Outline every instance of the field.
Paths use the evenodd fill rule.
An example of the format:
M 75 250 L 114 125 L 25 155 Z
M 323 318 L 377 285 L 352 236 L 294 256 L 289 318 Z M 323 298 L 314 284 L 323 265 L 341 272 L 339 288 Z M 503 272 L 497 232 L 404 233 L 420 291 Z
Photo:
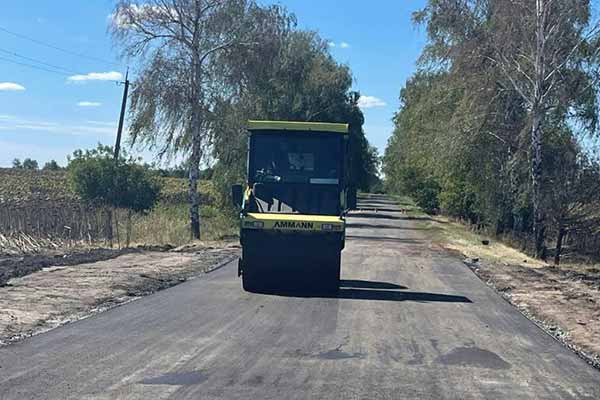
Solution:
M 78 196 L 71 189 L 66 171 L 46 171 L 20 170 L 5 168 L 0 168 L 0 205 L 9 205 L 13 206 L 28 205 L 34 202 L 44 201 L 56 203 L 79 201 Z M 179 178 L 158 177 L 161 188 L 161 200 L 171 203 L 185 202 L 187 198 L 187 180 Z M 216 199 L 216 193 L 213 189 L 210 181 L 200 181 L 199 188 L 203 203 L 213 204 Z
M 44 250 L 71 247 L 90 247 L 107 246 L 107 226 L 106 210 L 82 202 L 72 190 L 65 171 L 34 171 L 7 169 L 0 169 L 0 253 L 9 254 L 34 253 Z M 189 241 L 187 198 L 187 184 L 186 179 L 158 177 L 161 188 L 160 201 L 150 213 L 132 215 L 129 242 L 133 245 L 168 245 L 179 246 Z M 236 225 L 230 216 L 222 212 L 217 206 L 217 195 L 210 181 L 202 181 L 199 185 L 199 192 L 201 196 L 203 239 L 215 240 L 236 235 Z M 119 247 L 126 243 L 127 210 L 115 210 L 113 221 L 114 244 Z

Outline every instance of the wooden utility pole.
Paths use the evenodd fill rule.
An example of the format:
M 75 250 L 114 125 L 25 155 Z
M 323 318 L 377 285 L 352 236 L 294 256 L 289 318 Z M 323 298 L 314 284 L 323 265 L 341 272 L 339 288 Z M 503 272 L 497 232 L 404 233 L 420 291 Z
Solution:
M 124 85 L 124 90 L 121 108 L 117 134 L 115 146 L 114 151 L 114 157 L 115 161 L 118 161 L 120 149 L 121 142 L 122 132 L 123 127 L 127 101 L 129 87 L 128 72 L 128 68 L 127 70 L 125 80 L 123 83 Z
M 119 121 L 116 140 L 114 151 L 114 160 L 116 167 L 115 173 L 118 173 L 118 168 L 120 148 L 121 144 L 122 132 L 123 127 L 127 101 L 129 86 L 128 73 L 129 69 L 127 69 L 125 81 L 120 83 L 124 84 L 124 89 L 121 108 Z M 111 249 L 113 246 L 113 210 L 111 206 L 107 211 L 107 235 Z M 114 187 L 117 183 L 117 177 L 115 174 L 114 179 Z M 118 221 L 117 223 L 117 239 L 118 237 Z M 119 248 L 120 246 L 120 240 L 119 242 Z

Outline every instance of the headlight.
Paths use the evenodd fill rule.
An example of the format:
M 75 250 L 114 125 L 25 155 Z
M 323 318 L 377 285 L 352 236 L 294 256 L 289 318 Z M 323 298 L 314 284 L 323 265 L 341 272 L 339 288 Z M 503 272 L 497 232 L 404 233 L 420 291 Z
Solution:
M 332 231 L 334 228 L 332 224 L 322 224 L 321 226 L 321 230 L 328 231 Z

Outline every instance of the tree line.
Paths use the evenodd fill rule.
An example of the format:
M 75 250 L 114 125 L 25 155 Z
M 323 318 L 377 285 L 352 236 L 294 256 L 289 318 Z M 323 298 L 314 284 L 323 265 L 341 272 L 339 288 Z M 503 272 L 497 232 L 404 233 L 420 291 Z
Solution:
M 337 63 L 329 53 L 327 42 L 316 33 L 299 29 L 295 16 L 279 5 L 264 6 L 253 0 L 154 0 L 142 1 L 122 0 L 116 5 L 110 28 L 114 42 L 121 50 L 121 55 L 134 65 L 135 73 L 130 110 L 130 143 L 154 149 L 162 160 L 184 155 L 189 185 L 191 231 L 193 238 L 200 238 L 200 200 L 197 190 L 201 163 L 210 163 L 212 180 L 219 189 L 225 202 L 230 184 L 244 181 L 246 160 L 246 120 L 251 119 L 340 122 L 350 123 L 351 172 L 352 180 L 358 189 L 368 189 L 377 179 L 377 153 L 366 139 L 363 129 L 364 117 L 358 106 L 359 94 L 351 91 L 352 77 L 348 66 Z
M 598 136 L 598 107 L 600 38 L 599 25 L 592 20 L 591 2 L 587 0 L 430 0 L 424 9 L 413 14 L 415 23 L 425 28 L 429 40 L 419 59 L 419 68 L 400 93 L 401 107 L 394 117 L 395 129 L 385 152 L 383 167 L 388 191 L 410 194 L 428 212 L 442 212 L 488 229 L 499 235 L 508 234 L 522 239 L 523 247 L 530 247 L 537 257 L 546 258 L 553 246 L 555 262 L 559 263 L 565 237 L 600 237 L 600 162 L 591 145 L 592 139 Z M 598 254 L 600 247 L 585 249 Z
M 39 165 L 37 160 L 29 158 L 25 158 L 22 162 L 19 158 L 15 158 L 12 162 L 12 168 L 20 170 L 39 170 Z M 62 169 L 55 160 L 51 160 L 46 162 L 42 168 L 42 170 L 47 171 L 57 171 Z

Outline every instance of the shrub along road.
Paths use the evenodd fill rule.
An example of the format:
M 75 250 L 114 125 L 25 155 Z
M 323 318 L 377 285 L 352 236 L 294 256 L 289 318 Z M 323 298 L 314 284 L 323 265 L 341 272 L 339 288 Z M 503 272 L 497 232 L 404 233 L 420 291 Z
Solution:
M 532 323 L 481 281 L 458 259 L 430 242 L 429 233 L 384 198 L 372 198 L 348 220 L 347 247 L 344 252 L 342 289 L 337 297 L 281 294 L 263 295 L 242 292 L 234 262 L 207 275 L 115 309 L 0 349 L 0 399 L 50 398 L 55 399 L 171 398 L 176 399 L 387 399 L 408 398 L 431 399 L 600 399 L 600 374 Z

